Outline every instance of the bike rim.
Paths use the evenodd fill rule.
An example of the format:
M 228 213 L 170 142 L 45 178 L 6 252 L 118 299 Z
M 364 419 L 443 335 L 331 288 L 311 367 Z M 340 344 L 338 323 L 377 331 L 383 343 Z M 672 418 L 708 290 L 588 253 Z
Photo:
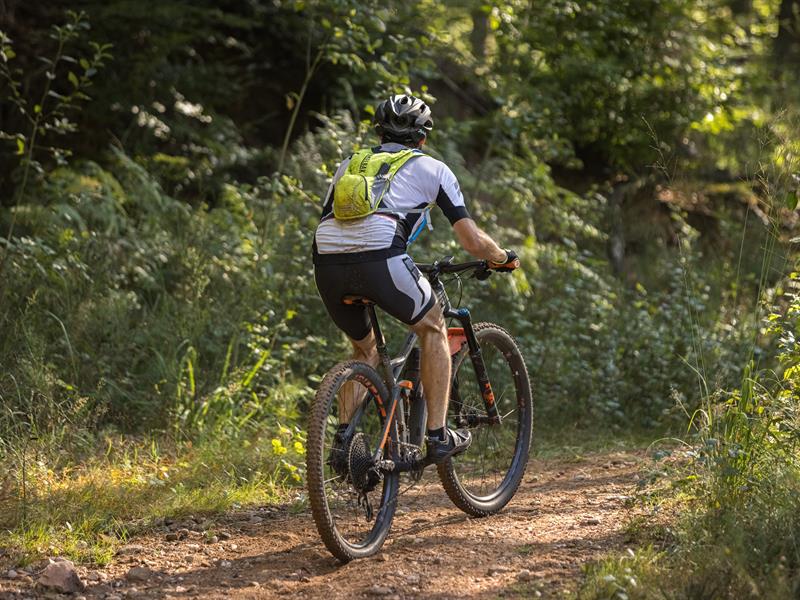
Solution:
M 355 424 L 354 434 L 363 434 L 370 452 L 375 450 L 379 441 L 383 420 L 373 396 L 368 391 L 369 381 L 356 377 L 344 382 L 330 399 L 322 442 L 323 474 L 322 482 L 325 506 L 335 533 L 351 551 L 367 550 L 385 537 L 392 514 L 389 508 L 396 493 L 396 477 L 384 476 L 372 491 L 360 494 L 354 487 L 349 476 L 339 471 L 331 464 L 338 448 L 335 444 L 335 437 L 339 424 L 345 421 Z M 347 383 L 356 388 L 358 397 L 363 398 L 361 411 L 356 411 L 356 418 L 348 418 L 342 411 L 339 399 L 348 394 Z M 364 502 L 365 498 L 372 510 L 371 516 Z
M 479 336 L 481 351 L 495 398 L 495 403 L 502 422 L 496 425 L 482 424 L 469 428 L 473 437 L 472 444 L 466 452 L 453 458 L 451 464 L 462 491 L 475 501 L 481 503 L 490 503 L 503 494 L 517 472 L 522 456 L 518 449 L 523 440 L 524 430 L 524 421 L 527 416 L 526 403 L 508 351 L 504 352 L 493 342 L 490 335 Z M 471 415 L 486 416 L 484 400 L 476 382 L 474 371 L 466 351 L 454 363 L 455 381 L 458 388 L 460 403 L 453 403 L 450 408 L 452 418 L 456 423 L 463 422 Z

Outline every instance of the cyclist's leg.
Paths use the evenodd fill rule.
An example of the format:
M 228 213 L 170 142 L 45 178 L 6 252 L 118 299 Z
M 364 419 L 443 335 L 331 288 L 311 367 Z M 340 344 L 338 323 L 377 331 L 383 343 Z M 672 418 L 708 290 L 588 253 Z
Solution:
M 360 278 L 353 276 L 358 274 L 358 265 L 315 265 L 315 281 L 321 298 L 329 315 L 336 326 L 346 334 L 353 348 L 352 358 L 375 366 L 377 362 L 377 351 L 366 308 L 361 305 L 345 304 L 341 301 L 346 294 L 361 294 Z M 363 396 L 363 388 L 352 381 L 343 385 L 342 392 L 338 395 L 340 423 L 343 425 L 348 423 Z M 361 394 L 357 393 L 361 389 Z
M 422 351 L 421 375 L 426 401 L 428 413 L 427 418 L 427 428 L 430 431 L 446 427 L 446 420 L 451 372 L 451 361 L 447 336 L 447 331 L 442 309 L 439 303 L 435 303 L 422 319 L 415 324 L 410 326 L 419 338 Z
M 366 391 L 364 387 L 359 385 L 355 382 L 346 382 L 342 388 L 342 393 L 338 396 L 339 405 L 340 423 L 345 424 L 349 423 L 350 419 L 363 398 Z M 368 335 L 362 339 L 358 340 L 350 339 L 353 348 L 352 359 L 364 362 L 373 366 L 377 366 L 378 361 L 378 357 L 374 335 L 371 330 Z
M 407 255 L 400 255 L 387 260 L 365 265 L 372 289 L 371 296 L 381 308 L 410 327 L 418 335 L 422 351 L 422 380 L 428 408 L 428 430 L 437 430 L 445 426 L 449 393 L 451 362 L 445 322 L 442 309 L 435 297 L 428 281 L 423 277 L 411 258 Z

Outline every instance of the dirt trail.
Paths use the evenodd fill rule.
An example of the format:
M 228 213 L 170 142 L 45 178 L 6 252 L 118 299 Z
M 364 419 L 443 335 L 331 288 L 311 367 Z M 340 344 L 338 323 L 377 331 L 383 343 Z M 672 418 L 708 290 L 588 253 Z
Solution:
M 275 598 L 375 598 L 398 599 L 427 598 L 503 598 L 560 597 L 580 583 L 582 565 L 624 548 L 624 527 L 630 512 L 625 503 L 634 486 L 641 453 L 595 454 L 573 460 L 534 460 L 517 495 L 501 514 L 485 519 L 470 519 L 451 505 L 432 472 L 420 486 L 405 494 L 389 538 L 380 555 L 341 566 L 329 555 L 319 539 L 309 513 L 277 509 L 246 511 L 216 518 L 212 524 L 198 519 L 165 525 L 162 531 L 136 538 L 118 554 L 111 565 L 97 571 L 78 568 L 87 585 L 86 598 Z M 16 580 L 0 579 L 0 598 L 39 597 L 40 593 L 25 576 Z M 219 539 L 209 543 L 201 532 L 210 528 Z

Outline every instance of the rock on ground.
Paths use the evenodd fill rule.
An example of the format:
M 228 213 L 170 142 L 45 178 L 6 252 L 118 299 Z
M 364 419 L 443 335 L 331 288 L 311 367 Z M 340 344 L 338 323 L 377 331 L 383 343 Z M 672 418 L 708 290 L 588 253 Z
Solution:
M 52 562 L 45 567 L 37 580 L 38 584 L 44 587 L 49 588 L 62 593 L 75 593 L 85 590 L 85 585 L 79 576 L 72 562 L 67 560 L 60 560 L 57 562 Z
M 147 582 L 156 576 L 156 573 L 148 567 L 133 567 L 128 570 L 125 576 L 126 580 L 130 582 L 138 582 L 143 583 Z

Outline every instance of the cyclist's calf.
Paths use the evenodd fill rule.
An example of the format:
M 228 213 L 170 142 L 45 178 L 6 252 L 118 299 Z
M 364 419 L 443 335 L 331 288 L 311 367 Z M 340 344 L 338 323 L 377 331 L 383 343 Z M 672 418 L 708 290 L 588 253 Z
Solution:
M 340 423 L 349 423 L 349 422 L 357 407 L 363 399 L 367 389 L 353 381 L 348 381 L 342 387 L 342 392 L 336 397 L 339 404 Z M 378 363 L 378 354 L 373 333 L 371 331 L 366 337 L 361 340 L 350 340 L 353 348 L 352 359 L 369 364 L 375 368 Z
M 361 340 L 350 340 L 353 348 L 352 359 L 367 363 L 376 368 L 379 360 L 374 335 L 371 331 L 366 337 Z
M 427 426 L 428 430 L 435 430 L 445 426 L 448 400 L 451 370 L 451 362 L 446 325 L 441 305 L 437 302 L 420 321 L 410 328 L 419 336 L 422 354 L 421 376 L 424 388 L 428 413 Z

